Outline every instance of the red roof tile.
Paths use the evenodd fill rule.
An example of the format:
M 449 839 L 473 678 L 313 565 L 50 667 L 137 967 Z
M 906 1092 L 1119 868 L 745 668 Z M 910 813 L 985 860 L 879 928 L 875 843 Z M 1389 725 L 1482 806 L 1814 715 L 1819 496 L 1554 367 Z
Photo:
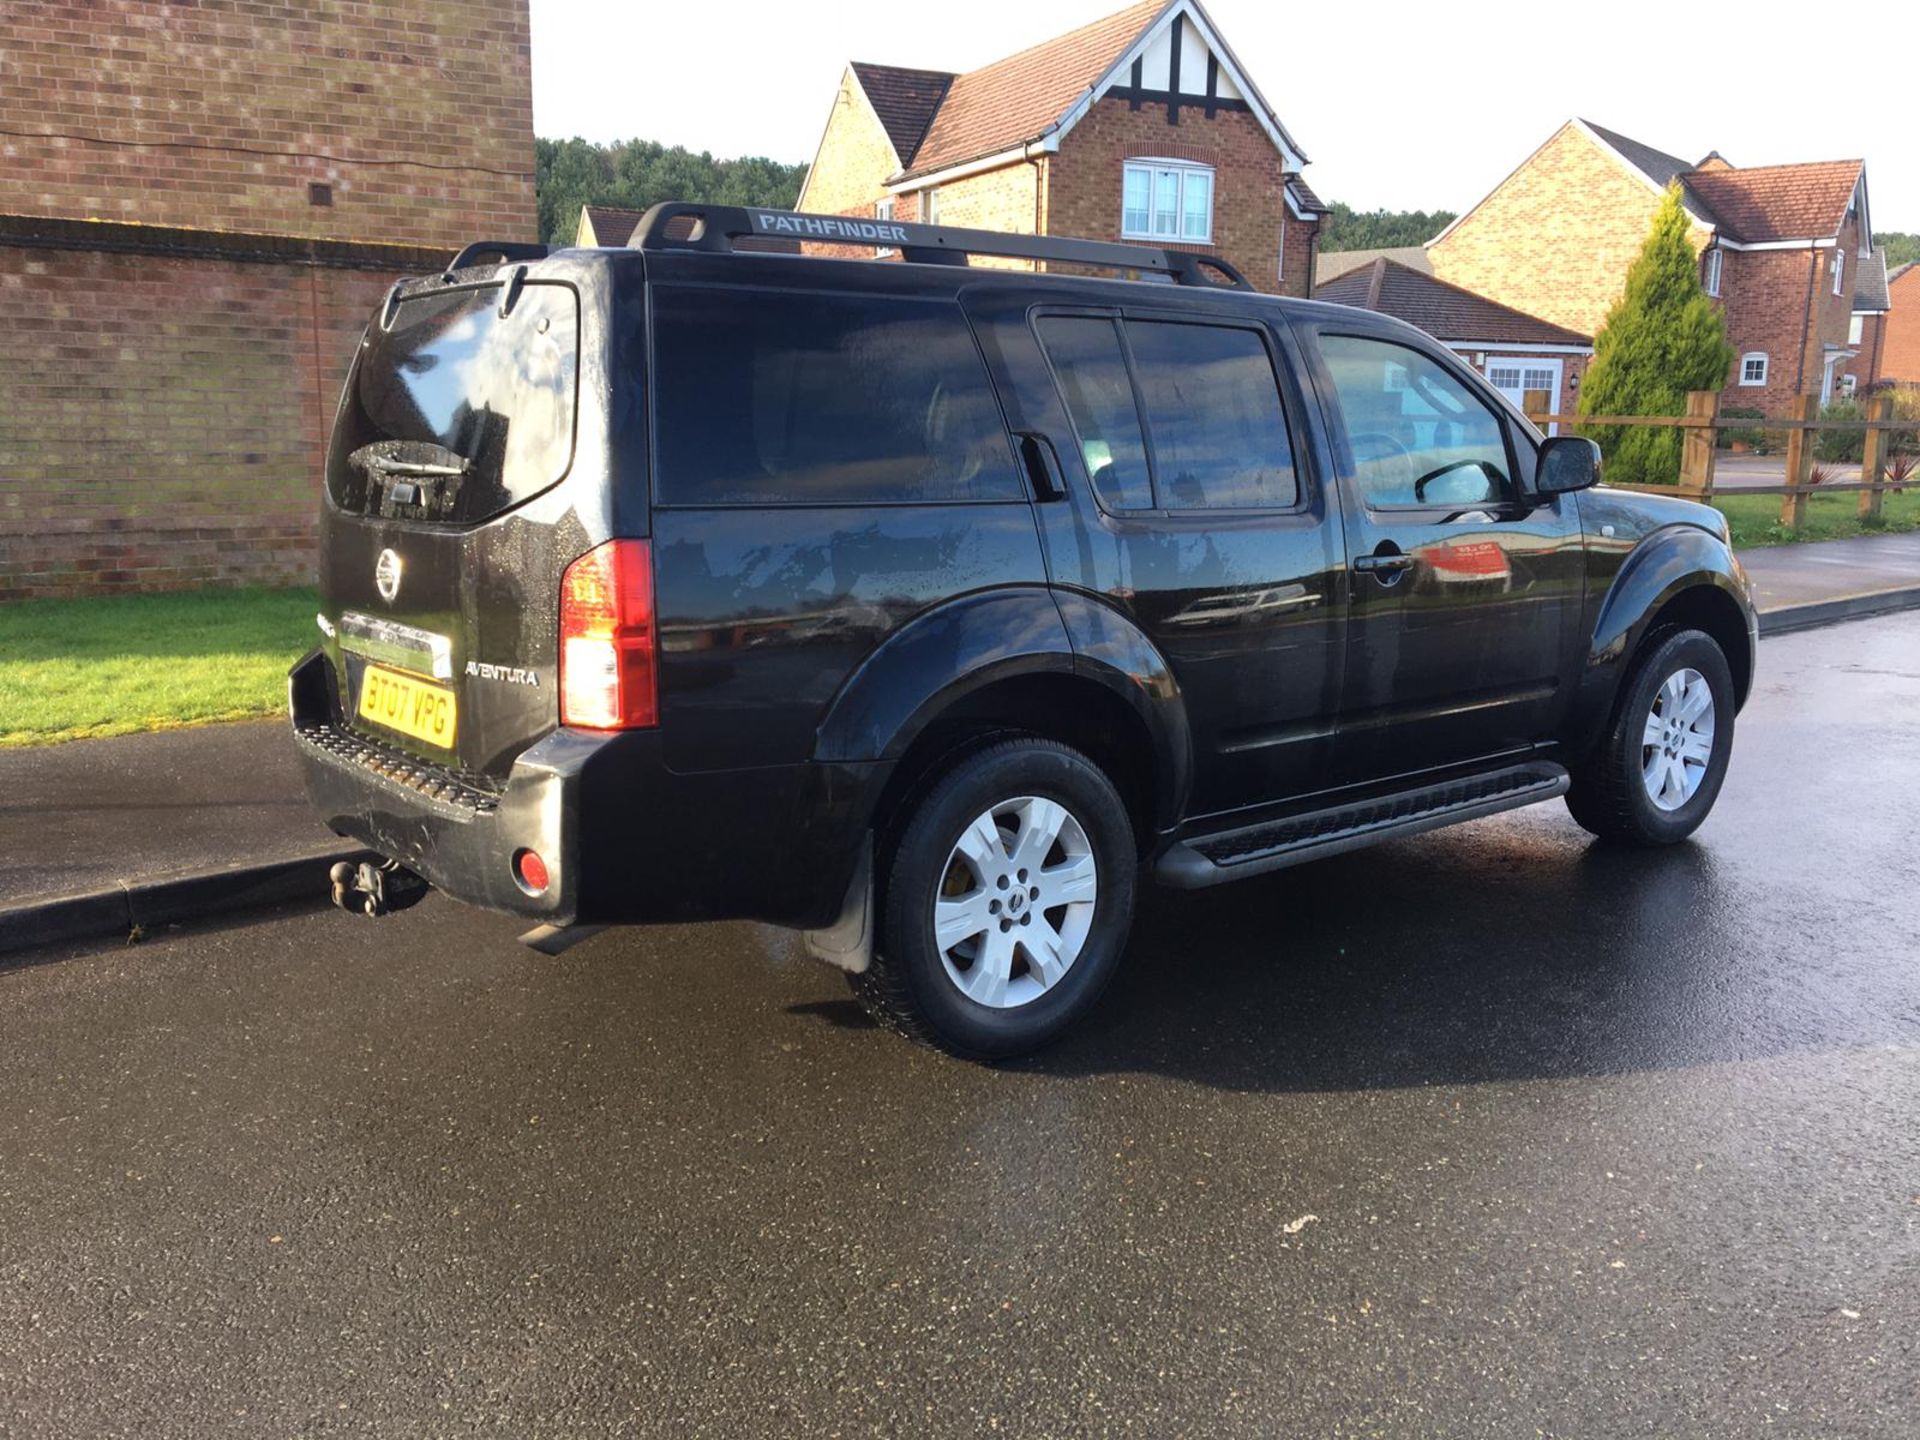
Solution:
M 982 68 L 955 77 L 911 163 L 910 174 L 923 174 L 990 155 L 1044 135 L 1080 95 L 1092 87 L 1168 6 L 1171 0 L 1143 0 L 1129 8 Z
M 1694 170 L 1685 176 L 1685 184 L 1704 202 L 1714 220 L 1734 240 L 1750 244 L 1789 240 L 1823 239 L 1835 235 L 1842 224 L 1862 172 L 1862 161 L 1851 160 L 1729 169 Z

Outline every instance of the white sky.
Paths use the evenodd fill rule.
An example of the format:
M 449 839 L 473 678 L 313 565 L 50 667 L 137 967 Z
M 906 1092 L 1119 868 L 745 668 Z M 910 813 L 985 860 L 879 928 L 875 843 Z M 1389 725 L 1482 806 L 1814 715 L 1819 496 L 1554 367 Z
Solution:
M 1320 195 L 1366 209 L 1463 209 L 1481 197 L 1563 121 L 1576 114 L 1673 154 L 1695 159 L 1716 148 L 1737 165 L 1865 157 L 1875 228 L 1920 231 L 1920 84 L 1907 61 L 1920 41 L 1920 5 L 1908 0 L 1802 8 L 1766 0 L 1741 6 L 1646 0 L 1524 7 L 1424 3 L 1273 4 L 1273 0 L 1203 0 L 1225 38 L 1311 160 L 1305 176 Z M 1004 0 L 828 6 L 743 0 L 670 5 L 663 0 L 532 0 L 534 112 L 538 134 L 603 141 L 639 137 L 727 156 L 758 153 L 791 163 L 811 160 L 841 69 L 849 58 L 958 71 L 975 67 L 1120 8 L 1124 0 Z

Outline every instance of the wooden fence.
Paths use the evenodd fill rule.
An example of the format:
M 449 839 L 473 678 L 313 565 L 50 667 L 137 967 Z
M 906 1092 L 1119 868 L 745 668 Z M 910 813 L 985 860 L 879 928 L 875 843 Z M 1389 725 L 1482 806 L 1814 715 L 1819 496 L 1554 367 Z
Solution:
M 1894 420 L 1890 395 L 1867 398 L 1865 420 L 1821 420 L 1818 395 L 1799 396 L 1796 415 L 1783 419 L 1725 418 L 1719 412 L 1719 391 L 1690 392 L 1687 415 L 1627 417 L 1549 414 L 1553 396 L 1546 390 L 1525 392 L 1523 408 L 1531 420 L 1543 427 L 1551 423 L 1583 426 L 1620 425 L 1679 428 L 1685 432 L 1679 486 L 1626 485 L 1619 488 L 1674 494 L 1707 502 L 1714 496 L 1718 432 L 1729 429 L 1758 429 L 1787 432 L 1786 484 L 1774 486 L 1737 486 L 1721 493 L 1782 496 L 1781 524 L 1797 528 L 1805 519 L 1807 497 L 1817 494 L 1858 493 L 1858 513 L 1864 518 L 1879 518 L 1886 492 L 1920 488 L 1920 470 L 1902 482 L 1887 479 L 1888 436 L 1891 431 L 1915 428 L 1915 422 Z M 1814 435 L 1822 431 L 1865 431 L 1864 451 L 1858 482 L 1813 483 Z

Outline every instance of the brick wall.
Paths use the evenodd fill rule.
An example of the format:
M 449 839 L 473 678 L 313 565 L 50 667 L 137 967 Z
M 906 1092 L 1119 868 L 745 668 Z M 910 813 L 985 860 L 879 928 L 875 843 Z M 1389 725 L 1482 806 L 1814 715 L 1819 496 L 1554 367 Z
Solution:
M 1182 107 L 1178 126 L 1168 124 L 1166 109 L 1147 104 L 1135 111 L 1126 100 L 1102 99 L 1068 135 L 1048 164 L 1046 205 L 1049 233 L 1120 241 L 1123 170 L 1126 159 L 1142 157 L 1189 160 L 1213 166 L 1215 175 L 1213 244 L 1179 247 L 1220 256 L 1239 268 L 1256 287 L 1270 293 L 1309 294 L 1308 248 L 1317 224 L 1286 216 L 1287 260 L 1283 282 L 1280 264 L 1285 175 L 1282 158 L 1249 112 L 1222 111 L 1209 121 L 1199 111 Z M 943 191 L 942 217 L 948 214 Z
M 1595 334 L 1624 287 L 1626 272 L 1644 245 L 1661 196 L 1569 122 L 1427 252 L 1438 277 L 1522 311 L 1585 334 Z M 1705 230 L 1695 231 L 1696 247 L 1705 244 Z
M 1890 282 L 1889 289 L 1893 307 L 1884 320 L 1885 335 L 1882 352 L 1881 377 L 1907 384 L 1920 384 L 1920 267 L 1914 267 Z
M 7 406 L 0 410 L 0 599 L 203 585 L 311 583 L 323 447 L 345 371 L 361 329 L 392 280 L 386 272 L 320 266 L 0 246 L 0 372 L 8 376 Z
M 527 0 L 198 0 L 6 0 L 0 17 L 0 213 L 105 219 L 222 230 L 457 247 L 475 238 L 536 239 Z M 310 203 L 310 183 L 332 186 L 331 207 Z

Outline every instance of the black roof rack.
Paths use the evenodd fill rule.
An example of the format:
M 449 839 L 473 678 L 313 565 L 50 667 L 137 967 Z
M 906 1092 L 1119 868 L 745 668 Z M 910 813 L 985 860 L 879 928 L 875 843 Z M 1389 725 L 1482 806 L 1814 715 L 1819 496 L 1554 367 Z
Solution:
M 1063 237 L 1023 235 L 902 222 L 753 208 L 665 202 L 652 206 L 633 229 L 627 247 L 648 250 L 686 249 L 731 254 L 737 239 L 752 237 L 898 248 L 907 262 L 965 265 L 969 255 L 1021 258 L 1140 272 L 1165 277 L 1178 284 L 1249 290 L 1253 288 L 1233 265 L 1216 257 L 1165 248 Z M 689 221 L 670 236 L 668 226 L 676 220 Z

